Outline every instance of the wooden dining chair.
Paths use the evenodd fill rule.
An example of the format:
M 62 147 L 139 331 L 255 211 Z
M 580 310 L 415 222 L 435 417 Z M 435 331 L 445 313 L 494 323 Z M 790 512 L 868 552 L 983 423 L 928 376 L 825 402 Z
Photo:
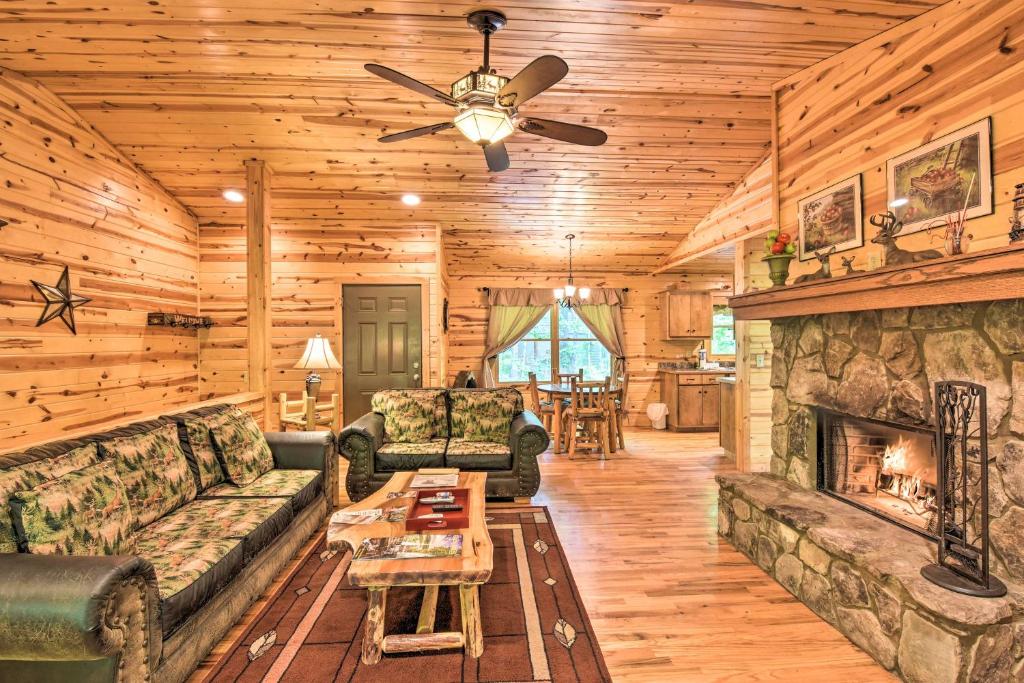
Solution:
M 542 423 L 547 431 L 551 434 L 553 427 L 553 423 L 555 412 L 554 403 L 551 401 L 541 401 L 536 373 L 529 372 L 529 390 L 535 407 L 536 413 L 540 416 Z
M 625 419 L 627 395 L 628 391 L 629 379 L 628 373 L 624 373 L 616 378 L 615 386 L 619 390 L 617 395 L 610 395 L 609 413 L 612 423 L 613 438 L 610 439 L 612 452 L 615 452 L 617 448 L 624 450 L 626 448 L 624 440 L 623 429 Z
M 560 385 L 569 385 L 573 378 L 574 378 L 582 382 L 584 379 L 584 371 L 581 367 L 576 373 L 559 373 L 552 369 L 552 383 Z
M 569 458 L 573 459 L 579 447 L 598 450 L 602 459 L 606 458 L 609 448 L 609 429 L 610 425 L 609 400 L 610 378 L 606 377 L 604 381 L 582 381 L 573 376 L 571 380 L 570 404 L 566 412 L 569 437 Z
M 308 396 L 304 390 L 301 399 L 288 400 L 286 393 L 279 393 L 279 415 L 280 429 L 285 432 L 290 426 L 302 431 L 316 431 L 318 427 L 324 427 L 336 433 L 340 432 L 341 426 L 340 398 L 338 394 L 332 394 L 330 403 L 317 404 L 314 398 Z

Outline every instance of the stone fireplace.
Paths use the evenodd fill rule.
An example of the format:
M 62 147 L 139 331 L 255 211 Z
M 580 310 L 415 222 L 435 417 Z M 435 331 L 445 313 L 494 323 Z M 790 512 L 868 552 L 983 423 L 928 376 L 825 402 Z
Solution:
M 1003 301 L 797 316 L 772 320 L 772 473 L 720 475 L 719 533 L 886 668 L 913 682 L 1024 680 L 1024 436 L 1024 298 Z M 922 578 L 919 569 L 935 560 L 936 461 L 932 394 L 935 382 L 949 380 L 975 381 L 988 389 L 989 509 L 992 573 L 1008 583 L 1009 595 L 993 599 L 970 597 L 947 591 Z
M 916 532 L 933 537 L 936 533 L 937 464 L 934 432 L 928 429 L 854 417 L 819 408 L 816 412 L 818 431 L 817 439 L 818 489 L 863 510 Z

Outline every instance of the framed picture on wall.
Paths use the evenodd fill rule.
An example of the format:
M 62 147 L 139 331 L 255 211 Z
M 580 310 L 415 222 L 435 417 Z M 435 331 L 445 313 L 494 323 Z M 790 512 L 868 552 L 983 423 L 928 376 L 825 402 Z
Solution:
M 944 226 L 946 217 L 964 209 L 966 204 L 968 219 L 992 214 L 994 210 L 991 139 L 991 120 L 987 118 L 887 161 L 888 205 L 905 225 L 900 235 L 910 234 L 935 227 Z
M 861 247 L 864 243 L 862 200 L 862 176 L 858 174 L 798 201 L 798 228 L 799 232 L 798 247 L 799 261 L 814 259 L 814 252 L 833 247 L 839 252 Z

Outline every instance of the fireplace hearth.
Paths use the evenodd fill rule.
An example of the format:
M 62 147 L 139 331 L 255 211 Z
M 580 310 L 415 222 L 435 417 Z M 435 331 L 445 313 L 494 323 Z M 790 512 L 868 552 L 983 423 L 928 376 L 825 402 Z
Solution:
M 937 534 L 937 464 L 934 432 L 928 429 L 851 416 L 819 408 L 817 412 L 818 436 L 818 490 L 915 532 L 934 538 Z

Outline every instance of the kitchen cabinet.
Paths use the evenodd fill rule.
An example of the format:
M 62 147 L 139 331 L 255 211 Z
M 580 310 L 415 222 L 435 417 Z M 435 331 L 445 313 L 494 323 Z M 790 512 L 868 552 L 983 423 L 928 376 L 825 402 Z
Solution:
M 671 290 L 663 293 L 662 308 L 664 339 L 678 339 L 707 338 L 711 337 L 712 320 L 711 313 L 712 309 L 711 294 L 706 291 L 683 291 Z
M 718 383 L 719 378 L 732 376 L 732 373 L 707 371 L 666 371 L 662 370 L 662 400 L 668 407 L 668 427 L 675 431 L 714 431 L 718 429 L 720 421 L 721 405 L 720 389 Z

